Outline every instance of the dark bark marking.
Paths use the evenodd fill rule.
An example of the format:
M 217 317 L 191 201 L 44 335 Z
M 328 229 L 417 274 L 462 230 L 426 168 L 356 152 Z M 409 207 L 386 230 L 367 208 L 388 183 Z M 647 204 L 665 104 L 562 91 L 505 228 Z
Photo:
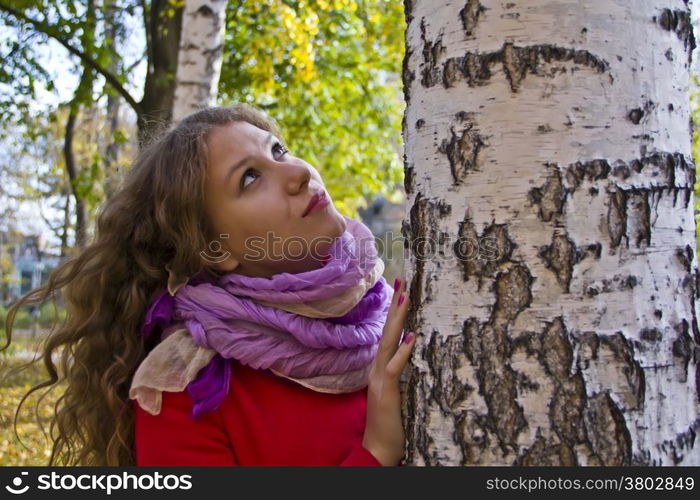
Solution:
M 502 264 L 509 261 L 513 250 L 517 246 L 509 237 L 506 225 L 493 223 L 486 227 L 480 237 L 473 223 L 468 215 L 459 223 L 458 238 L 453 247 L 455 255 L 461 263 L 463 278 L 467 282 L 471 276 L 478 276 L 478 289 L 481 290 L 483 279 L 489 277 L 494 277 L 495 273 Z
M 427 274 L 425 281 L 425 287 L 424 285 L 425 292 L 424 296 L 425 298 L 424 303 L 432 303 L 433 294 L 434 290 L 433 289 L 433 282 L 434 278 L 435 278 L 433 274 Z
M 628 113 L 627 118 L 634 124 L 639 124 L 644 114 L 643 110 L 639 108 L 635 108 Z
M 585 290 L 585 294 L 590 297 L 596 296 L 601 293 L 610 293 L 616 291 L 620 291 L 632 289 L 639 284 L 638 277 L 631 275 L 625 275 L 617 274 L 610 278 L 605 278 L 599 281 L 588 284 Z
M 206 17 L 214 17 L 214 13 L 212 9 L 207 5 L 201 5 L 197 11 L 197 14 Z
M 454 442 L 459 445 L 462 452 L 462 458 L 461 465 L 467 465 L 476 463 L 478 459 L 478 450 L 486 449 L 485 440 L 481 439 L 482 435 L 471 432 L 469 419 L 469 415 L 466 411 L 458 414 L 454 415 L 454 430 L 455 428 Z M 465 439 L 465 436 L 469 436 L 469 439 Z
M 406 387 L 406 395 L 404 409 L 404 415 L 408 422 L 405 430 L 407 446 L 406 447 L 406 456 L 410 458 L 420 455 L 427 465 L 436 465 L 437 459 L 429 454 L 430 449 L 434 443 L 431 436 L 428 434 L 425 422 L 424 408 L 426 408 L 425 400 L 419 399 L 422 395 L 428 395 L 430 390 L 423 374 L 414 365 L 409 365 L 410 369 Z
M 679 153 L 672 153 L 657 152 L 632 160 L 627 165 L 621 160 L 616 160 L 612 175 L 628 178 L 631 172 L 641 173 L 645 169 L 653 169 L 648 175 L 655 176 L 663 174 L 664 182 L 649 187 L 624 189 L 628 192 L 640 193 L 645 192 L 661 192 L 665 189 L 672 190 L 674 204 L 678 203 L 678 193 L 684 192 L 684 208 L 687 208 L 690 201 L 690 192 L 695 183 L 695 168 L 692 161 L 686 161 L 686 157 Z M 678 169 L 683 172 L 684 176 L 689 178 L 687 185 L 676 185 Z
M 528 199 L 532 205 L 539 205 L 538 210 L 538 215 L 543 221 L 547 222 L 551 221 L 553 216 L 557 216 L 562 215 L 566 194 L 562 181 L 561 174 L 557 165 L 553 163 L 546 163 L 545 166 L 549 169 L 547 180 L 543 186 L 530 189 L 528 193 Z
M 603 466 L 629 466 L 631 461 L 631 438 L 621 411 L 607 392 L 595 394 L 589 399 L 590 403 L 584 414 L 588 436 L 595 454 L 600 460 Z
M 475 317 L 471 317 L 463 321 L 462 333 L 464 353 L 471 364 L 476 365 L 481 356 L 480 331 L 480 326 L 478 321 Z
M 456 373 L 466 361 L 466 356 L 464 352 L 464 340 L 461 335 L 451 336 L 443 341 L 438 340 L 439 332 L 433 330 L 426 349 L 426 357 L 432 377 L 431 394 L 433 399 L 440 407 L 445 417 L 455 413 L 456 408 L 465 401 L 474 388 L 460 381 Z M 449 360 L 445 366 L 444 360 Z
M 408 26 L 411 22 L 413 19 L 413 6 L 414 0 L 404 0 L 403 2 L 404 6 L 404 10 L 405 24 Z
M 423 293 L 422 293 L 425 258 L 424 249 L 418 248 L 421 243 L 429 242 L 430 232 L 427 210 L 427 206 L 428 200 L 422 197 L 421 193 L 418 193 L 410 210 L 408 224 L 404 219 L 401 229 L 405 248 L 410 250 L 414 255 L 415 269 L 409 289 L 409 295 L 411 303 L 416 304 L 421 304 L 423 299 Z M 420 331 L 414 308 L 408 314 L 406 324 L 407 331 Z
M 694 250 L 690 245 L 686 245 L 684 248 L 676 250 L 676 256 L 686 272 L 691 273 L 692 271 L 691 266 L 693 259 Z
M 591 182 L 599 180 L 606 179 L 610 173 L 611 167 L 607 161 L 602 159 L 596 159 L 584 162 L 576 162 L 567 166 L 565 177 L 572 191 L 576 190 L 585 179 Z
M 473 31 L 477 24 L 480 14 L 487 9 L 477 0 L 467 0 L 466 5 L 460 10 L 459 14 L 466 36 L 472 36 Z
M 651 229 L 652 225 L 650 197 L 655 193 L 663 194 L 664 190 L 672 191 L 674 204 L 678 204 L 678 193 L 684 193 L 683 207 L 687 208 L 690 199 L 693 186 L 690 182 L 684 186 L 676 186 L 677 169 L 685 170 L 694 181 L 694 173 L 691 175 L 692 164 L 686 162 L 684 156 L 679 154 L 655 153 L 640 159 L 629 162 L 631 169 L 639 173 L 645 168 L 655 167 L 665 175 L 667 184 L 656 184 L 649 187 L 640 187 L 624 188 L 617 186 L 609 198 L 608 219 L 608 227 L 612 248 L 620 246 L 622 237 L 626 238 L 627 248 L 631 240 L 639 248 L 644 241 L 648 247 L 651 243 Z M 619 174 L 621 168 L 619 164 L 614 171 Z
M 658 17 L 658 23 L 664 30 L 674 32 L 678 38 L 683 42 L 685 48 L 688 53 L 688 63 L 691 63 L 692 53 L 696 46 L 696 44 L 689 10 L 673 10 L 665 8 Z M 657 21 L 656 15 L 652 20 Z
M 612 169 L 612 176 L 624 180 L 630 177 L 631 173 L 630 172 L 630 167 L 625 162 L 620 161 L 615 163 Z
M 566 196 L 579 188 L 584 180 L 590 182 L 609 181 L 615 178 L 626 180 L 634 173 L 641 174 L 644 169 L 653 169 L 645 175 L 654 177 L 663 176 L 663 182 L 645 188 L 625 188 L 624 192 L 631 197 L 638 196 L 635 202 L 644 204 L 641 211 L 645 214 L 649 204 L 648 192 L 661 192 L 665 189 L 673 190 L 674 204 L 678 202 L 678 193 L 684 192 L 684 208 L 687 208 L 695 181 L 695 168 L 692 161 L 687 161 L 684 155 L 676 153 L 655 152 L 637 159 L 633 159 L 628 162 L 618 159 L 611 165 L 605 159 L 597 159 L 569 164 L 564 170 L 564 178 L 566 186 L 558 184 L 562 174 L 553 172 L 559 169 L 556 163 L 545 164 L 553 170 L 545 187 L 531 189 L 528 196 L 532 203 L 539 203 L 543 196 L 543 191 L 551 191 L 550 204 L 554 209 L 543 210 L 541 217 L 546 221 L 551 220 L 551 215 L 560 213 Z M 644 239 L 649 240 L 650 236 L 645 227 L 641 227 L 641 234 L 634 234 L 637 245 Z M 689 180 L 686 185 L 676 185 L 678 174 Z M 625 211 L 617 211 L 619 216 Z M 639 221 L 644 226 L 647 222 Z M 622 206 L 613 208 L 621 209 Z M 654 106 L 649 102 L 649 106 Z
M 620 375 L 615 379 L 626 383 L 617 388 L 617 394 L 623 405 L 623 410 L 642 409 L 645 399 L 645 374 L 640 364 L 634 359 L 634 346 L 642 344 L 632 339 L 626 339 L 621 331 L 611 335 L 600 335 L 595 332 L 582 332 L 577 338 L 579 349 L 578 364 L 580 369 L 585 370 L 592 364 L 600 363 L 609 368 L 612 366 Z M 599 355 L 603 350 L 607 351 L 600 356 Z
M 673 461 L 673 465 L 678 465 L 683 460 L 684 456 L 682 452 L 684 449 L 689 451 L 693 449 L 695 444 L 695 440 L 697 436 L 696 430 L 700 425 L 700 418 L 696 418 L 688 427 L 685 431 L 676 435 L 674 439 L 665 440 L 657 446 L 666 454 L 670 454 Z
M 552 240 L 550 245 L 542 246 L 538 251 L 538 255 L 545 263 L 545 267 L 551 270 L 555 273 L 557 280 L 562 287 L 565 293 L 569 293 L 571 280 L 573 271 L 573 266 L 583 257 L 573 241 L 569 238 L 567 234 L 557 229 L 552 236 Z
M 522 263 L 515 263 L 512 267 L 497 274 L 495 286 L 496 298 L 496 303 L 492 312 L 492 317 L 489 323 L 495 326 L 502 326 L 513 321 L 521 311 L 525 309 L 532 301 L 531 286 L 534 280 L 529 271 Z
M 401 232 L 404 239 L 404 249 L 409 250 L 415 263 L 415 271 L 409 287 L 409 296 L 412 304 L 418 304 L 432 300 L 432 275 L 425 276 L 425 261 L 436 255 L 437 243 L 443 240 L 438 229 L 438 218 L 447 215 L 451 209 L 444 200 L 429 200 L 418 193 L 410 210 L 409 221 L 402 221 Z M 420 326 L 414 312 L 409 312 L 406 325 L 407 331 L 420 331 Z
M 451 58 L 446 61 L 441 72 L 437 65 L 437 55 L 442 54 L 441 38 L 432 44 L 425 40 L 425 29 L 422 32 L 424 60 L 426 65 L 422 82 L 425 87 L 431 87 L 441 81 L 446 89 L 459 81 L 463 81 L 471 87 L 485 85 L 492 76 L 491 66 L 501 64 L 513 92 L 517 92 L 523 80 L 528 73 L 540 76 L 554 76 L 556 72 L 545 73 L 540 66 L 544 63 L 559 62 L 569 62 L 590 68 L 599 73 L 608 72 L 611 84 L 614 78 L 609 72 L 609 63 L 586 50 L 569 49 L 548 44 L 535 45 L 523 47 L 516 46 L 511 42 L 506 42 L 500 50 L 483 53 L 467 52 L 462 56 Z
M 538 437 L 530 447 L 519 457 L 518 457 L 513 465 L 518 466 L 574 466 L 578 465 L 574 451 L 570 447 L 563 443 L 557 443 L 550 439 L 543 439 L 538 430 Z
M 409 69 L 409 62 L 410 58 L 413 54 L 413 50 L 409 45 L 408 29 L 413 19 L 413 0 L 404 0 L 404 14 L 406 27 L 404 31 L 404 41 L 405 51 L 402 63 L 402 79 L 404 99 L 405 103 L 408 105 L 410 101 L 410 87 L 415 78 L 415 73 Z M 404 111 L 404 124 L 405 122 L 406 114 Z M 406 130 L 405 125 L 402 130 Z
M 421 39 L 423 46 L 422 52 L 423 58 L 423 65 L 421 82 L 423 86 L 427 88 L 433 86 L 439 82 L 441 78 L 441 72 L 438 66 L 438 61 L 440 57 L 445 51 L 445 47 L 442 46 L 442 36 L 441 34 L 435 42 L 428 42 L 426 38 L 426 32 L 425 19 L 421 19 L 420 27 Z
M 688 365 L 692 357 L 694 352 L 697 348 L 694 344 L 692 339 L 689 334 L 690 326 L 686 319 L 682 319 L 674 328 L 678 335 L 672 346 L 672 351 L 674 356 L 681 358 L 684 366 L 683 373 L 686 374 L 688 369 Z M 696 358 L 695 363 L 699 362 Z
M 540 384 L 525 374 L 521 372 L 515 372 L 515 374 L 517 385 L 517 389 L 519 393 L 523 393 L 529 391 L 536 391 L 540 389 Z
M 627 219 L 628 241 L 634 241 L 635 247 L 639 247 L 644 240 L 647 246 L 651 245 L 651 211 L 649 201 L 649 189 L 632 189 L 628 191 L 627 200 L 627 209 L 626 207 Z
M 479 338 L 480 356 L 478 360 L 477 377 L 479 381 L 479 393 L 484 397 L 488 410 L 488 426 L 497 437 L 501 449 L 506 452 L 517 448 L 517 436 L 527 425 L 522 407 L 517 402 L 517 390 L 515 373 L 509 364 L 508 327 L 522 310 L 528 306 L 532 300 L 531 286 L 534 279 L 523 264 L 514 264 L 505 271 L 498 273 L 494 288 L 496 296 L 496 302 L 492 310 L 491 317 L 481 330 Z
M 600 345 L 600 341 L 598 335 L 593 331 L 587 331 L 582 333 L 576 338 L 581 349 L 585 351 L 585 355 L 581 355 L 578 360 L 581 369 L 587 369 L 591 361 L 596 361 L 598 358 L 598 352 Z
M 488 446 L 485 442 L 491 434 L 495 435 L 502 451 L 506 453 L 517 448 L 517 436 L 527 425 L 522 409 L 517 401 L 518 387 L 523 382 L 508 363 L 511 356 L 509 342 L 508 329 L 521 310 L 529 306 L 532 299 L 530 290 L 534 279 L 524 265 L 512 262 L 506 269 L 495 276 L 494 290 L 496 298 L 490 319 L 481 326 L 477 319 L 472 317 L 464 321 L 462 331 L 462 344 L 452 346 L 458 352 L 463 352 L 469 362 L 476 367 L 476 374 L 479 385 L 479 392 L 485 400 L 488 412 L 480 424 L 480 428 L 490 431 L 482 440 L 472 438 L 471 433 L 462 435 L 457 441 L 469 441 L 462 448 L 466 460 L 475 455 L 474 448 Z M 497 230 L 505 230 L 492 225 Z M 464 432 L 465 428 L 463 422 L 461 427 Z
M 555 388 L 552 398 L 549 404 L 549 417 L 552 424 L 552 429 L 563 442 L 572 447 L 578 444 L 587 444 L 587 438 L 585 428 L 583 424 L 586 401 L 585 383 L 580 372 L 572 376 L 567 375 L 559 381 L 554 380 Z
M 583 259 L 588 256 L 589 253 L 593 255 L 595 259 L 600 259 L 602 252 L 602 243 L 593 243 L 586 246 L 583 254 L 580 259 Z
M 611 353 L 613 358 L 607 358 L 606 363 L 616 363 L 619 371 L 623 374 L 628 386 L 626 391 L 622 396 L 625 401 L 630 400 L 630 405 L 627 409 L 642 409 L 645 398 L 645 374 L 639 363 L 634 358 L 634 352 L 633 341 L 625 338 L 621 332 L 615 333 L 617 334 L 600 336 L 600 348 L 607 348 Z
M 450 233 L 442 231 L 440 231 L 438 235 L 438 250 L 442 258 L 446 256 L 445 252 L 446 242 L 448 242 L 450 238 Z M 449 205 L 445 205 L 441 200 L 436 206 L 439 211 L 441 207 L 451 208 Z M 444 215 L 441 211 L 438 214 L 439 217 L 443 217 Z M 437 264 L 439 265 L 439 261 Z
M 654 327 L 647 328 L 643 328 L 640 332 L 640 338 L 645 341 L 650 342 L 657 342 L 661 341 L 663 337 L 662 332 L 658 329 Z
M 408 43 L 406 40 L 405 54 L 402 63 L 402 84 L 403 90 L 404 100 L 407 105 L 410 103 L 410 99 L 411 95 L 410 88 L 412 84 L 415 79 L 415 72 L 409 69 L 409 61 L 411 56 L 413 52 L 411 48 L 408 47 Z
M 513 343 L 513 350 L 524 347 L 528 355 L 536 358 L 554 387 L 550 401 L 548 414 L 552 429 L 558 439 L 558 443 L 549 438 L 548 443 L 556 443 L 564 453 L 557 454 L 554 448 L 537 445 L 541 430 L 537 430 L 538 439 L 515 461 L 515 465 L 578 465 L 576 455 L 573 451 L 575 447 L 588 456 L 587 464 L 600 465 L 600 461 L 595 454 L 586 434 L 585 413 L 587 394 L 580 364 L 575 364 L 574 350 L 562 317 L 557 317 L 547 325 L 541 333 L 528 332 L 518 337 Z M 590 353 L 597 353 L 598 339 L 595 332 L 589 332 L 588 337 L 584 336 L 582 341 L 587 343 Z
M 648 100 L 644 104 L 642 108 L 635 108 L 628 112 L 627 118 L 634 124 L 639 124 L 643 117 L 651 112 L 656 106 L 652 101 Z
M 412 194 L 415 190 L 415 171 L 414 164 L 410 163 L 405 167 L 404 172 L 404 189 L 407 195 Z M 404 160 L 404 164 L 406 165 L 406 160 Z
M 574 361 L 573 348 L 562 317 L 556 317 L 544 330 L 541 335 L 541 342 L 538 358 L 555 387 L 552 399 L 549 405 L 549 414 L 553 429 L 562 441 L 572 448 L 576 444 L 585 442 L 586 437 L 582 423 L 586 398 L 585 383 L 578 367 L 572 376 L 571 371 Z
M 470 217 L 466 215 L 464 220 L 459 223 L 458 234 L 458 239 L 454 244 L 454 252 L 456 256 L 460 261 L 464 281 L 469 281 L 470 276 L 477 275 L 480 269 L 479 248 L 478 244 L 479 240 L 476 228 Z M 479 281 L 479 291 L 481 288 L 481 281 Z
M 451 214 L 452 206 L 446 203 L 444 200 L 441 199 L 436 202 L 435 203 L 435 207 L 437 208 L 438 216 L 442 218 L 446 217 Z
M 477 162 L 479 153 L 486 144 L 475 125 L 469 118 L 463 117 L 462 121 L 465 122 L 465 127 L 456 133 L 454 127 L 450 127 L 451 135 L 450 139 L 444 139 L 437 150 L 447 156 L 453 180 L 453 186 L 461 185 L 469 172 L 477 170 Z
M 618 247 L 621 243 L 622 238 L 626 236 L 626 226 L 627 222 L 626 205 L 626 192 L 618 188 L 609 197 L 609 203 L 607 221 L 608 233 L 610 237 L 610 243 L 612 248 Z

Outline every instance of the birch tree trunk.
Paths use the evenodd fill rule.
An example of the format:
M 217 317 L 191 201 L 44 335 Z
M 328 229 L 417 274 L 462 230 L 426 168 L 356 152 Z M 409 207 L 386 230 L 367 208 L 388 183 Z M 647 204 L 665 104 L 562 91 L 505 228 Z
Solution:
M 406 55 L 403 72 L 406 106 L 404 120 L 407 214 L 402 227 L 412 308 L 406 327 L 418 333 L 404 401 L 408 464 L 570 465 L 700 465 L 700 352 L 696 302 L 700 295 L 693 206 L 694 165 L 690 151 L 689 68 L 694 42 L 687 3 L 682 0 L 566 0 L 488 1 L 406 0 Z
M 172 121 L 176 123 L 189 114 L 202 108 L 215 104 L 222 62 L 225 27 L 225 11 L 228 0 L 185 0 L 176 79 L 175 97 Z
M 112 197 L 121 182 L 122 175 L 119 169 L 120 155 L 123 148 L 121 141 L 117 140 L 120 121 L 119 116 L 121 101 L 119 94 L 112 87 L 106 87 L 107 99 L 107 104 L 106 108 L 109 133 L 109 138 L 105 153 L 105 197 L 108 199 Z M 109 0 L 104 3 L 105 29 L 106 43 L 112 53 L 118 53 L 117 40 L 119 36 L 117 20 L 117 12 L 118 6 L 115 0 Z M 110 60 L 109 71 L 117 75 L 120 70 L 120 62 L 116 57 Z

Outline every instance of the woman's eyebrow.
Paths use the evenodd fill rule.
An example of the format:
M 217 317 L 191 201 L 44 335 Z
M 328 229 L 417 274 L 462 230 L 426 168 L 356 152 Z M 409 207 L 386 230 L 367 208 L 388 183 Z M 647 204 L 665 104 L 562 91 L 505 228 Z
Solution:
M 234 172 L 238 169 L 246 164 L 250 160 L 251 156 L 246 156 L 238 162 L 231 167 L 227 173 L 224 181 L 224 185 L 227 185 Z M 275 137 L 273 134 L 268 132 L 268 134 L 263 145 L 264 149 Z

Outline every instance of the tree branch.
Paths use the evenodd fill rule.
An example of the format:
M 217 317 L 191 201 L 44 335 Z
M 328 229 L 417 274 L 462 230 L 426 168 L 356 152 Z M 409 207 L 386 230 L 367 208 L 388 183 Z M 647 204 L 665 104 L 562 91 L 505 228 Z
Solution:
M 32 25 L 38 31 L 47 35 L 55 40 L 63 46 L 71 53 L 78 57 L 88 66 L 100 74 L 106 79 L 134 110 L 138 116 L 142 115 L 141 106 L 121 84 L 117 78 L 109 71 L 80 50 L 74 47 L 60 36 L 52 32 L 51 26 L 40 21 L 32 19 L 16 9 L 6 5 L 0 1 L 0 10 L 4 11 L 12 15 L 16 18 Z
M 151 35 L 149 27 L 149 17 L 150 11 L 147 5 L 145 0 L 140 0 L 140 4 L 142 9 L 142 16 L 144 25 L 146 45 L 146 51 L 147 61 L 153 61 Z M 151 71 L 151 67 L 147 67 L 147 72 Z

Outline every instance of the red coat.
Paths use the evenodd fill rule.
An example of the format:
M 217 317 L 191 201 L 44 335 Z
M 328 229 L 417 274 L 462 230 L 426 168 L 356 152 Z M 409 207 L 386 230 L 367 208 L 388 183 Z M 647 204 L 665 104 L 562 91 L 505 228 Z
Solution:
M 256 370 L 232 360 L 232 375 L 228 396 L 216 411 L 203 414 L 196 421 L 191 414 L 193 402 L 187 390 L 180 392 L 163 392 L 161 412 L 157 415 L 148 414 L 134 399 L 135 421 L 136 466 L 207 466 L 310 465 L 381 466 L 380 462 L 362 445 L 366 416 L 366 388 L 353 393 L 331 394 L 316 392 L 265 370 Z

